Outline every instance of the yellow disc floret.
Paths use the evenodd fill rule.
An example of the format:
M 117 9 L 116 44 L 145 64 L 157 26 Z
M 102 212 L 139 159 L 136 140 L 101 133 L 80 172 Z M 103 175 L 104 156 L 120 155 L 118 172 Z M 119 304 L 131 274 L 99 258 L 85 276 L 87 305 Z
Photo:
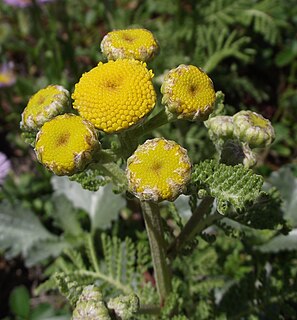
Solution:
M 73 107 L 78 110 L 81 116 L 93 123 L 95 127 L 109 133 L 119 132 L 132 126 L 140 122 L 150 113 L 154 106 L 156 101 L 156 94 L 151 80 L 153 76 L 152 72 L 147 69 L 145 63 L 135 60 L 122 59 L 124 60 L 110 61 L 104 64 L 100 62 L 99 65 L 83 75 L 80 80 L 75 86 L 74 92 L 72 96 L 74 100 Z
M 65 113 L 69 105 L 70 95 L 66 89 L 61 86 L 57 85 L 52 85 L 40 90 L 30 98 L 28 104 L 24 110 L 22 114 L 22 120 L 20 125 L 23 130 L 31 131 L 35 131 L 40 129 L 43 124 L 59 114 Z
M 63 114 L 65 115 L 60 115 L 45 123 L 37 135 L 36 140 L 35 150 L 38 160 L 51 171 L 58 175 L 71 175 L 84 169 L 87 164 L 92 160 L 92 155 L 100 148 L 100 144 L 98 141 L 96 131 L 92 124 L 79 116 L 71 114 Z
M 176 115 L 179 119 L 196 120 L 205 120 L 212 111 L 216 96 L 211 79 L 198 67 L 191 65 L 181 65 L 178 67 L 170 71 L 165 77 L 161 89 L 163 96 L 162 103 L 165 104 L 167 110 Z
M 149 30 L 143 29 L 126 29 L 124 30 L 116 30 L 108 33 L 103 39 L 101 43 L 101 49 L 103 54 L 107 56 L 108 60 L 114 60 L 126 58 L 139 60 L 143 61 L 147 61 L 153 58 L 157 53 L 159 48 L 156 40 L 153 35 Z
M 186 150 L 175 142 L 161 138 L 155 138 L 157 139 L 148 140 L 142 145 L 138 147 L 134 154 L 127 160 L 127 173 L 129 186 L 129 190 L 141 200 L 148 200 L 156 202 L 164 200 L 174 201 L 178 195 L 185 191 L 186 186 L 190 179 L 191 171 L 191 163 Z

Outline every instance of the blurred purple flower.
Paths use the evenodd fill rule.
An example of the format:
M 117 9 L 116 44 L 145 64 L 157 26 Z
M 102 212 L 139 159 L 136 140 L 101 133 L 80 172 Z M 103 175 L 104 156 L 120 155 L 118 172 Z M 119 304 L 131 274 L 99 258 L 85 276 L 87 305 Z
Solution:
M 2 185 L 7 175 L 11 168 L 11 164 L 6 155 L 1 152 L 0 153 L 0 185 Z
M 0 65 L 0 88 L 3 87 L 8 87 L 13 85 L 16 81 L 16 76 L 14 72 L 13 71 L 13 64 L 11 63 L 7 63 Z
M 30 6 L 33 4 L 33 0 L 3 0 L 6 4 L 11 6 L 18 7 L 22 8 Z M 35 0 L 36 2 L 36 4 L 41 4 L 54 1 L 56 0 Z

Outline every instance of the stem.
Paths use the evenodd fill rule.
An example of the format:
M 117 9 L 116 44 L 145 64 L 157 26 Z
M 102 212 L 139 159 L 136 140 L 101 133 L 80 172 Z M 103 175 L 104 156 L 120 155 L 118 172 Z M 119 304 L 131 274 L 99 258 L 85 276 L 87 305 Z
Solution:
M 135 134 L 133 130 L 129 131 L 126 131 L 118 133 L 118 137 L 120 141 L 121 145 L 121 148 L 122 156 L 125 160 L 126 159 L 134 152 L 138 145 L 138 139 L 139 135 Z
M 214 199 L 211 197 L 207 197 L 202 200 L 197 208 L 193 213 L 191 217 L 186 224 L 179 235 L 176 238 L 170 246 L 168 250 L 168 254 L 171 259 L 174 259 L 187 242 L 191 241 L 197 234 L 204 230 L 207 226 L 211 224 L 220 217 L 222 217 L 217 211 L 214 215 L 210 215 L 205 219 L 203 220 L 204 215 L 208 212 L 212 204 Z
M 175 120 L 176 119 L 174 115 L 168 114 L 166 112 L 165 108 L 162 108 L 158 113 L 147 121 L 141 126 L 140 126 L 133 130 L 133 134 L 137 136 L 143 136 L 143 135 L 148 133 L 155 129 L 156 129 L 163 125 Z
M 157 288 L 160 300 L 160 305 L 163 306 L 166 299 L 172 290 L 171 278 L 171 274 L 170 270 L 166 261 L 166 244 L 163 235 L 164 234 L 158 204 L 148 201 L 142 201 L 141 206 L 149 239 L 155 276 Z
M 160 313 L 160 308 L 159 306 L 151 305 L 140 305 L 140 307 L 137 313 L 140 314 L 144 314 L 159 315 Z

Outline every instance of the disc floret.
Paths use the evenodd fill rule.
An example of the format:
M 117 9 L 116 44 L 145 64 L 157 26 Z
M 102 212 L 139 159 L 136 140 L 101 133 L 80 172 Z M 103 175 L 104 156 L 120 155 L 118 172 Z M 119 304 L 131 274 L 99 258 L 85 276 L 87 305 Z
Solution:
M 31 97 L 27 105 L 22 114 L 22 118 L 20 126 L 23 130 L 30 131 L 36 131 L 40 129 L 44 123 L 48 121 L 58 115 L 66 112 L 69 106 L 70 97 L 70 93 L 63 87 L 59 85 L 50 85 L 40 90 Z
M 162 102 L 168 111 L 176 115 L 178 119 L 197 120 L 206 120 L 209 114 L 213 111 L 213 107 L 216 99 L 215 92 L 212 81 L 200 68 L 192 65 L 181 65 L 176 68 L 168 72 L 164 79 L 161 89 L 163 95 Z
M 110 60 L 125 59 L 123 58 L 134 59 L 144 61 L 150 60 L 158 53 L 159 47 L 157 42 L 153 35 L 149 30 L 143 29 L 125 29 L 123 30 L 116 30 L 112 31 L 105 35 L 101 43 L 101 49 L 104 55 Z
M 97 138 L 97 133 L 93 125 L 79 116 L 71 114 L 65 114 L 56 117 L 53 119 L 45 123 L 37 135 L 36 140 L 35 150 L 37 158 L 42 164 L 57 175 L 71 175 L 84 169 L 87 164 L 91 162 L 93 154 L 100 148 L 100 144 Z
M 146 68 L 146 64 L 137 60 L 119 59 L 121 60 L 111 61 L 104 63 L 100 62 L 99 65 L 83 75 L 80 80 L 76 85 L 72 97 L 74 101 L 73 107 L 79 111 L 80 115 L 92 123 L 98 129 L 102 130 L 107 133 L 115 133 L 131 127 L 142 122 L 142 121 L 151 111 L 155 105 L 156 99 L 156 94 L 152 82 L 153 73 Z
M 150 201 L 159 202 L 165 200 L 173 201 L 182 193 L 185 191 L 188 181 L 189 183 L 191 172 L 191 163 L 186 150 L 176 143 L 176 142 L 162 138 L 156 138 L 151 140 L 147 140 L 144 144 L 139 146 L 135 152 L 127 161 L 128 189 L 142 201 L 146 200 Z

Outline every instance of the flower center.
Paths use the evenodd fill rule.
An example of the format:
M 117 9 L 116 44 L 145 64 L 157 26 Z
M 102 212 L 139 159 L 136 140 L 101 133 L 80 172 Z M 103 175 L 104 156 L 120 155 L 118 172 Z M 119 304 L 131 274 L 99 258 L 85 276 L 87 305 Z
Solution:
M 158 176 L 162 168 L 162 163 L 159 161 L 157 161 L 153 163 L 151 167 L 152 171 L 154 171 Z
M 70 134 L 71 133 L 68 132 L 60 134 L 56 142 L 56 144 L 59 148 L 59 146 L 63 146 L 67 144 L 69 140 L 70 136 Z
M 135 39 L 136 38 L 127 33 L 124 33 L 123 36 L 122 36 L 125 41 L 129 42 L 133 42 Z
M 189 91 L 191 95 L 192 93 L 193 97 L 197 91 L 197 86 L 195 84 L 191 84 L 189 87 Z
M 251 113 L 250 117 L 252 122 L 254 125 L 255 126 L 262 128 L 266 128 L 267 126 L 267 120 L 263 119 L 262 118 L 258 116 L 253 113 Z

